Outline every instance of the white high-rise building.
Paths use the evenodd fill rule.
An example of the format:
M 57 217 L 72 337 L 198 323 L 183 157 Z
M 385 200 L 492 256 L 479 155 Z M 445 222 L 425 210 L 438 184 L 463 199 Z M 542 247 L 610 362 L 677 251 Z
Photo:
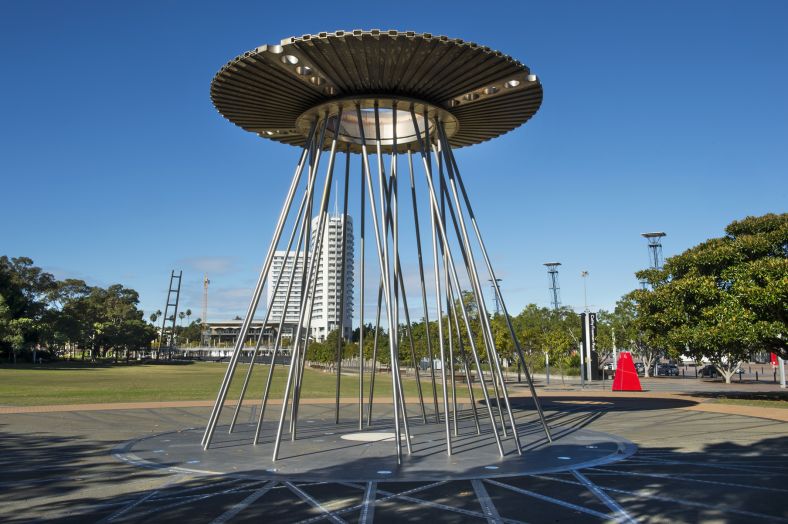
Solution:
M 328 215 L 327 228 L 323 238 L 322 251 L 312 310 L 311 333 L 315 339 L 322 340 L 332 331 L 342 326 L 344 337 L 350 337 L 352 333 L 354 275 L 354 250 L 352 218 L 347 216 L 344 283 L 345 293 L 341 294 L 342 284 L 342 265 L 343 215 Z M 312 248 L 316 240 L 317 217 L 312 221 Z M 340 322 L 341 296 L 344 296 L 344 319 Z
M 297 257 L 294 251 L 288 252 L 281 250 L 275 252 L 272 266 L 268 274 L 267 289 L 267 307 L 272 310 L 268 322 L 279 323 L 284 313 L 285 301 L 287 296 L 288 286 L 293 264 L 297 264 L 295 270 L 292 274 L 293 283 L 285 317 L 285 324 L 291 326 L 298 323 L 300 316 L 300 308 L 303 274 L 304 253 L 300 252 Z M 274 298 L 273 293 L 277 282 L 281 277 L 282 281 Z
M 317 340 L 323 340 L 332 331 L 342 325 L 344 337 L 350 337 L 352 333 L 354 276 L 354 244 L 352 218 L 347 216 L 344 282 L 344 319 L 340 320 L 341 309 L 342 269 L 343 215 L 328 215 L 328 222 L 324 237 L 314 296 L 311 302 L 312 314 L 310 329 L 311 335 Z M 284 309 L 288 280 L 292 266 L 296 264 L 293 287 L 285 316 L 285 324 L 297 325 L 300 315 L 301 289 L 303 274 L 304 253 L 277 251 L 268 277 L 267 294 L 268 307 L 272 309 L 270 322 L 280 322 Z M 313 218 L 311 226 L 310 255 L 316 253 L 317 227 L 318 218 Z M 273 291 L 279 278 L 283 279 L 274 298 Z

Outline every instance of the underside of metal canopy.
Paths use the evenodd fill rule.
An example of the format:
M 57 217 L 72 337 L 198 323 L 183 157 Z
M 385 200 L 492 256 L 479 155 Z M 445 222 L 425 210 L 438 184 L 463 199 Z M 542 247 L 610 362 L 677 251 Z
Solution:
M 433 110 L 429 113 L 444 119 L 450 145 L 454 148 L 480 143 L 508 132 L 529 120 L 540 107 L 543 95 L 541 83 L 528 67 L 501 52 L 466 41 L 425 33 L 371 30 L 353 30 L 291 37 L 276 45 L 264 45 L 240 55 L 226 64 L 214 77 L 211 87 L 211 98 L 218 111 L 231 122 L 264 138 L 303 147 L 307 139 L 305 125 L 298 125 L 298 121 L 318 107 L 338 104 L 349 99 L 380 100 L 384 107 L 399 99 L 400 109 L 410 110 L 410 104 L 429 105 Z M 415 142 L 402 142 L 400 150 L 416 150 Z M 383 144 L 383 152 L 390 152 L 390 144 Z M 352 152 L 361 153 L 360 147 L 351 147 Z M 331 147 L 327 138 L 322 147 Z

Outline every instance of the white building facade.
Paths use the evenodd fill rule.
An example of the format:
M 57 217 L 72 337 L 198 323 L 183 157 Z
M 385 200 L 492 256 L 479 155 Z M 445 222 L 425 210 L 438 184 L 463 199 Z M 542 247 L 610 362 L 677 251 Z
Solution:
M 342 326 L 344 336 L 348 338 L 352 335 L 354 277 L 354 243 L 352 218 L 348 215 L 344 221 L 342 214 L 328 215 L 328 222 L 322 243 L 321 256 L 315 286 L 315 293 L 308 306 L 312 309 L 310 333 L 314 339 L 321 341 L 332 331 Z M 268 277 L 267 288 L 267 307 L 272 308 L 270 322 L 279 322 L 285 312 L 285 299 L 291 270 L 294 263 L 296 267 L 293 277 L 293 289 L 286 309 L 285 324 L 297 324 L 299 319 L 303 277 L 304 253 L 277 251 Z M 310 256 L 316 254 L 317 231 L 318 219 L 314 218 L 311 225 Z M 274 297 L 273 291 L 279 278 L 283 279 Z M 344 253 L 342 249 L 343 241 L 343 234 L 347 234 Z M 342 315 L 342 302 L 344 302 L 344 315 Z
M 275 252 L 271 268 L 268 275 L 267 288 L 267 307 L 272 310 L 268 322 L 278 324 L 283 317 L 291 273 L 293 281 L 285 317 L 285 324 L 297 324 L 300 317 L 300 307 L 302 291 L 303 271 L 304 256 L 303 252 L 297 253 L 280 250 Z M 277 282 L 281 280 L 275 296 L 274 292 Z

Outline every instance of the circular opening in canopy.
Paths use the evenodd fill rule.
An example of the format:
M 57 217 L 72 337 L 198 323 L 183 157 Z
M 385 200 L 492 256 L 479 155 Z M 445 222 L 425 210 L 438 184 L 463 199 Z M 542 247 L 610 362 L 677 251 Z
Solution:
M 379 139 L 383 152 L 393 152 L 396 137 L 397 152 L 419 151 L 419 135 L 424 146 L 429 147 L 426 143 L 427 132 L 431 143 L 437 143 L 437 122 L 441 121 L 448 137 L 454 136 L 458 128 L 457 119 L 448 111 L 424 102 L 413 99 L 401 98 L 349 97 L 316 106 L 302 114 L 297 121 L 297 127 L 302 134 L 307 135 L 313 124 L 317 123 L 316 129 L 320 130 L 326 121 L 326 129 L 323 147 L 329 147 L 335 135 L 338 141 L 352 145 L 351 150 L 360 152 L 362 143 L 368 147 L 370 153 L 374 151 Z
M 415 114 L 416 126 L 410 111 L 399 110 L 395 111 L 390 108 L 378 108 L 378 117 L 376 123 L 375 108 L 362 108 L 360 122 L 356 109 L 352 107 L 344 110 L 341 117 L 341 121 L 338 120 L 338 113 L 329 116 L 327 130 L 333 134 L 337 132 L 339 141 L 362 144 L 362 125 L 363 127 L 363 136 L 368 146 L 374 145 L 379 137 L 382 145 L 393 145 L 395 137 L 397 144 L 406 144 L 417 140 L 417 127 L 422 139 L 425 135 L 425 119 L 423 114 Z M 428 117 L 430 134 L 434 133 L 434 120 Z

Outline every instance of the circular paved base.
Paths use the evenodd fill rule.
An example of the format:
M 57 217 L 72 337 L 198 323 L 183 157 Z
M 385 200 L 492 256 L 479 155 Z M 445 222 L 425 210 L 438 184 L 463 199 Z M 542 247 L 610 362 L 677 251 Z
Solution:
M 211 448 L 205 452 L 199 445 L 204 428 L 193 428 L 141 438 L 127 443 L 114 451 L 117 458 L 140 466 L 162 468 L 199 474 L 218 474 L 263 479 L 325 481 L 413 481 L 515 476 L 561 471 L 601 465 L 624 459 L 636 451 L 635 444 L 614 435 L 581 429 L 553 430 L 553 444 L 548 444 L 540 425 L 532 423 L 518 425 L 523 454 L 518 456 L 511 436 L 502 440 L 505 455 L 501 458 L 489 424 L 481 426 L 482 434 L 478 435 L 472 420 L 459 420 L 458 436 L 452 435 L 453 455 L 447 457 L 445 443 L 445 425 L 412 420 L 410 424 L 412 453 L 407 455 L 403 436 L 403 462 L 397 465 L 392 427 L 384 421 L 359 431 L 357 421 L 345 421 L 305 420 L 299 424 L 297 440 L 291 441 L 288 434 L 281 444 L 279 460 L 271 461 L 276 428 L 273 423 L 265 423 L 259 445 L 251 445 L 255 429 L 253 425 L 238 425 L 232 434 L 228 434 L 228 426 L 217 427 Z

